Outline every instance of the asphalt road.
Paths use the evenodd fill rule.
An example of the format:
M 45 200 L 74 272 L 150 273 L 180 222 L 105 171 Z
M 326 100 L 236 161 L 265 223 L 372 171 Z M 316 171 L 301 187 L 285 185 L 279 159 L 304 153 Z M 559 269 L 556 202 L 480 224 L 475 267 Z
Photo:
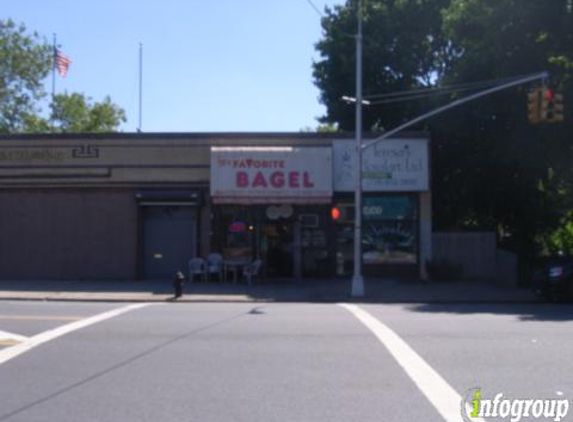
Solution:
M 348 309 L 334 304 L 165 303 L 126 309 L 125 304 L 29 302 L 0 302 L 0 383 L 0 422 L 71 421 L 250 421 L 427 421 L 462 420 L 460 402 L 454 403 L 470 389 L 480 387 L 483 396 L 491 398 L 500 392 L 509 398 L 573 400 L 573 307 L 565 305 L 359 305 Z M 564 420 L 573 420 L 573 404 Z M 455 414 L 445 415 L 450 404 Z M 486 420 L 511 420 L 507 417 Z

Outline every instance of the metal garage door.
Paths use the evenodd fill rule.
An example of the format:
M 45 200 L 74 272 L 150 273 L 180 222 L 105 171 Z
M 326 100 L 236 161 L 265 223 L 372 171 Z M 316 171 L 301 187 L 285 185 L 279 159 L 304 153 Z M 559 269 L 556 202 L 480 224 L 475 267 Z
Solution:
M 143 207 L 143 240 L 144 249 L 143 278 L 148 279 L 170 279 L 179 268 L 185 272 L 190 258 L 196 255 L 197 247 L 197 207 L 189 206 L 156 205 Z

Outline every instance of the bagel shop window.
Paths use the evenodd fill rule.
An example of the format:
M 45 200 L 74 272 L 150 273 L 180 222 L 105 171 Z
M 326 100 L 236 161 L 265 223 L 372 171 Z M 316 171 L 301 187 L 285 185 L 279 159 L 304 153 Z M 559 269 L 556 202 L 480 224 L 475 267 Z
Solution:
M 256 208 L 242 205 L 228 205 L 226 206 L 216 206 L 214 212 L 213 239 L 213 250 L 220 251 L 226 258 L 244 258 L 249 259 L 253 258 L 256 247 Z

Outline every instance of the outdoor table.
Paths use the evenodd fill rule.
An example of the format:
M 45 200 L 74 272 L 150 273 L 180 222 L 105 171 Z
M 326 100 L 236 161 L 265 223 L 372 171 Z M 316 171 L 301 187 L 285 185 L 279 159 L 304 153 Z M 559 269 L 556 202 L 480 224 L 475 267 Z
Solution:
M 224 274 L 225 280 L 227 280 L 229 271 L 233 273 L 233 283 L 236 283 L 238 280 L 238 275 L 242 268 L 250 263 L 250 260 L 246 258 L 229 258 L 223 260 Z

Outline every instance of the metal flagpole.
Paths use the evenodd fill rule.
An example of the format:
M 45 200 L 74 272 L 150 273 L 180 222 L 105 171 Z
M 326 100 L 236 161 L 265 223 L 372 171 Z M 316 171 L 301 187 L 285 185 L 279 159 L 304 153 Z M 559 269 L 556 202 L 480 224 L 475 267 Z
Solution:
M 56 73 L 56 66 L 57 44 L 57 37 L 55 33 L 53 35 L 53 50 L 52 61 L 53 59 L 52 68 L 52 101 L 54 100 L 55 96 Z
M 139 114 L 138 127 L 137 132 L 141 132 L 142 130 L 142 80 L 143 82 L 142 73 L 142 68 L 143 52 L 142 43 L 140 43 L 139 46 Z
M 356 39 L 356 120 L 355 124 L 356 138 L 355 169 L 355 212 L 354 218 L 355 222 L 354 233 L 354 272 L 352 280 L 351 296 L 356 297 L 360 297 L 364 296 L 364 283 L 362 273 L 362 235 L 361 231 L 362 217 L 362 104 L 363 100 L 362 85 L 362 0 L 359 0 L 357 13 L 358 17 L 358 29 Z

